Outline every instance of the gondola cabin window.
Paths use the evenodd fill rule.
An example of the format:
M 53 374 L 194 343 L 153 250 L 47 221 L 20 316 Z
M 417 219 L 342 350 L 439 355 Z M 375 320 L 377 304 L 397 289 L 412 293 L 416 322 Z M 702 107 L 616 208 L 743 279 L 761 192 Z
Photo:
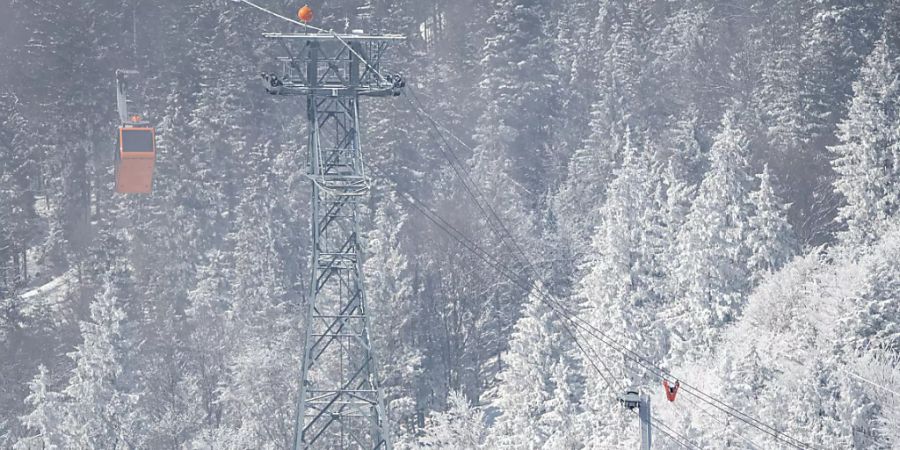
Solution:
M 155 151 L 154 146 L 154 139 L 153 130 L 148 128 L 124 128 L 122 131 L 122 152 L 135 153 L 135 152 L 152 153 Z
M 116 192 L 123 193 L 150 193 L 152 188 L 152 179 L 156 153 L 155 140 L 155 133 L 153 128 L 130 127 L 119 127 L 118 148 L 115 167 L 116 173 Z

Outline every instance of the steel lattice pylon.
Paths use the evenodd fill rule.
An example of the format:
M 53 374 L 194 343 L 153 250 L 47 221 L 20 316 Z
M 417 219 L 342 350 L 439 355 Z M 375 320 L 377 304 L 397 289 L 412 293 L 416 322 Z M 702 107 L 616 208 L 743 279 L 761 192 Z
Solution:
M 359 135 L 359 99 L 363 96 L 398 96 L 402 85 L 399 76 L 386 77 L 379 72 L 379 61 L 389 43 L 403 38 L 395 35 L 278 34 L 269 32 L 266 37 L 280 41 L 288 56 L 278 58 L 279 65 L 262 73 L 268 93 L 306 96 L 308 125 L 308 176 L 312 183 L 311 215 L 312 241 L 311 271 L 301 383 L 296 422 L 294 448 L 361 449 L 385 449 L 391 447 L 382 394 L 376 375 L 376 359 L 370 343 L 364 284 L 362 251 L 360 246 L 359 209 L 368 192 Z

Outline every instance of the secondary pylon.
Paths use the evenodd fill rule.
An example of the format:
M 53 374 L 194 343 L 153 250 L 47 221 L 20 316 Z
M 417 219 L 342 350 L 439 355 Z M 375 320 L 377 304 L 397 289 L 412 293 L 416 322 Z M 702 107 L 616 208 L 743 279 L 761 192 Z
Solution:
M 266 91 L 273 95 L 305 97 L 308 125 L 307 176 L 312 185 L 311 211 L 312 239 L 311 273 L 309 287 L 301 381 L 295 428 L 294 449 L 390 449 L 391 445 L 382 392 L 376 374 L 376 358 L 370 341 L 360 237 L 360 203 L 367 198 L 368 186 L 360 140 L 360 97 L 398 96 L 404 84 L 398 75 L 383 75 L 379 64 L 387 46 L 405 39 L 399 35 L 338 34 L 330 32 L 311 33 L 264 33 L 265 37 L 279 41 L 287 54 L 261 73 Z
M 638 390 L 633 388 L 628 390 L 618 397 L 619 402 L 625 407 L 630 410 L 637 408 L 641 427 L 641 450 L 650 450 L 652 441 L 652 426 L 651 422 L 652 418 L 650 401 L 650 397 L 646 395 L 641 395 Z

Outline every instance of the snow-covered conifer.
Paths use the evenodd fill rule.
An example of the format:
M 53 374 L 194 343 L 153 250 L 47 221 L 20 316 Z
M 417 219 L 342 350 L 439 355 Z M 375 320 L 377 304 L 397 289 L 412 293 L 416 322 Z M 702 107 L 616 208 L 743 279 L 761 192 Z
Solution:
M 601 225 L 593 243 L 596 256 L 583 280 L 581 293 L 591 311 L 592 323 L 601 327 L 615 329 L 628 336 L 627 341 L 643 354 L 653 357 L 666 353 L 662 347 L 664 331 L 657 327 L 651 327 L 652 319 L 662 306 L 659 302 L 662 274 L 654 255 L 661 250 L 658 231 L 653 228 L 659 223 L 653 219 L 661 210 L 655 188 L 661 184 L 656 178 L 647 151 L 626 139 L 623 149 L 624 161 L 609 189 L 608 198 L 601 211 Z
M 775 192 L 768 169 L 766 164 L 762 173 L 756 176 L 760 179 L 758 189 L 750 193 L 750 200 L 752 207 L 752 215 L 749 220 L 749 230 L 746 244 L 750 251 L 748 266 L 754 286 L 766 274 L 776 270 L 783 266 L 795 252 L 795 245 L 792 227 L 787 218 L 786 212 L 789 206 L 783 203 Z
M 628 139 L 620 150 L 624 154 L 622 165 L 609 187 L 607 200 L 600 211 L 601 223 L 593 240 L 592 255 L 586 265 L 578 294 L 586 306 L 585 316 L 591 324 L 619 338 L 629 348 L 655 361 L 659 361 L 668 354 L 668 328 L 659 324 L 657 317 L 671 314 L 672 307 L 662 302 L 663 274 L 658 256 L 662 254 L 662 231 L 659 227 L 662 209 L 659 194 L 662 184 L 646 149 Z M 625 419 L 615 407 L 618 386 L 610 383 L 621 383 L 639 385 L 647 381 L 614 351 L 595 338 L 581 337 L 595 350 L 585 357 L 595 360 L 590 366 L 585 362 L 585 393 L 583 402 L 586 418 L 592 425 L 582 432 L 588 448 L 603 448 L 616 443 L 616 439 L 627 427 Z
M 423 356 L 421 350 L 414 345 L 418 322 L 414 320 L 416 312 L 419 307 L 403 239 L 408 218 L 393 187 L 389 186 L 374 214 L 374 228 L 367 236 L 365 262 L 367 298 L 367 310 L 372 318 L 372 342 L 378 353 L 385 399 L 391 420 L 397 425 L 393 431 L 403 434 L 415 432 L 416 418 L 422 406 L 418 404 L 423 367 Z
M 504 367 L 500 375 L 500 382 L 494 406 L 498 408 L 500 414 L 491 430 L 495 448 L 546 448 L 552 438 L 558 444 L 566 441 L 559 435 L 567 417 L 577 412 L 575 395 L 577 395 L 576 362 L 572 356 L 571 339 L 562 328 L 563 319 L 559 313 L 555 312 L 543 297 L 544 288 L 539 285 L 532 290 L 521 318 L 517 321 L 510 339 L 509 350 L 503 357 Z
M 853 295 L 848 316 L 844 319 L 849 327 L 848 338 L 853 341 L 852 347 L 856 350 L 874 349 L 879 348 L 900 351 L 900 281 L 900 263 L 897 258 L 900 253 L 900 233 L 894 231 L 886 234 L 871 254 L 863 256 L 861 263 L 864 275 L 861 289 Z
M 481 62 L 486 72 L 480 86 L 487 94 L 487 105 L 475 133 L 485 156 L 505 160 L 508 165 L 504 170 L 506 174 L 536 196 L 527 200 L 536 200 L 547 191 L 547 174 L 556 169 L 551 163 L 551 130 L 545 117 L 555 109 L 556 96 L 551 95 L 558 81 L 557 68 L 552 64 L 554 48 L 545 28 L 546 4 L 538 0 L 493 0 L 491 15 L 487 19 L 490 31 L 485 40 Z
M 710 152 L 710 167 L 699 188 L 686 222 L 678 238 L 679 260 L 676 277 L 683 297 L 681 304 L 685 314 L 680 333 L 692 351 L 703 351 L 705 345 L 709 345 L 720 328 L 736 319 L 741 310 L 748 285 L 746 265 L 745 237 L 750 211 L 748 202 L 747 143 L 732 113 L 727 113 Z
M 75 363 L 75 367 L 64 391 L 65 401 L 61 409 L 64 416 L 62 431 L 65 436 L 66 446 L 77 448 L 129 448 L 135 446 L 136 428 L 139 424 L 139 414 L 134 407 L 139 393 L 133 392 L 135 377 L 126 373 L 135 343 L 127 334 L 125 326 L 126 315 L 122 305 L 126 273 L 115 269 L 104 281 L 103 291 L 91 304 L 91 319 L 81 323 L 83 343 L 70 354 Z
M 60 394 L 52 391 L 49 386 L 50 382 L 49 373 L 44 365 L 40 365 L 36 376 L 29 384 L 30 393 L 26 399 L 26 403 L 32 408 L 30 412 L 21 418 L 23 424 L 36 433 L 18 442 L 16 448 L 25 449 L 40 448 L 49 450 L 63 448 L 62 439 L 63 435 Z
M 859 77 L 853 85 L 854 94 L 847 118 L 839 124 L 838 135 L 840 143 L 830 148 L 835 156 L 833 166 L 838 175 L 834 187 L 845 199 L 845 205 L 840 208 L 838 217 L 848 225 L 845 237 L 852 242 L 870 242 L 876 237 L 879 228 L 886 218 L 896 213 L 900 204 L 900 134 L 897 130 L 897 123 L 900 118 L 900 68 L 900 63 L 896 51 L 887 46 L 887 39 L 883 38 L 876 45 L 866 60 Z
M 454 391 L 450 393 L 448 400 L 449 405 L 447 411 L 434 414 L 429 420 L 424 435 L 420 440 L 420 444 L 425 448 L 445 450 L 475 450 L 486 449 L 487 433 L 485 422 L 485 414 L 481 408 L 471 405 L 462 393 Z

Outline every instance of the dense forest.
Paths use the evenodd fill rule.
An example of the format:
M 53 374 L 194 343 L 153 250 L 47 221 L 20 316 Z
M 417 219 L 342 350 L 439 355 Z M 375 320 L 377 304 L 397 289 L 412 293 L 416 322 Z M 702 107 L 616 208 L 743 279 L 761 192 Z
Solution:
M 389 49 L 384 66 L 407 80 L 404 96 L 363 101 L 363 145 L 372 185 L 364 222 L 369 311 L 395 447 L 461 449 L 582 449 L 638 448 L 639 422 L 615 398 L 631 385 L 652 396 L 656 448 L 900 448 L 900 4 L 895 0 L 310 0 L 318 27 L 404 34 L 406 41 Z M 294 26 L 226 0 L 10 0 L 0 3 L 0 448 L 283 448 L 291 446 L 302 355 L 309 244 L 305 101 L 265 95 L 257 71 L 282 50 L 260 35 L 265 31 L 297 31 Z M 137 69 L 133 106 L 157 128 L 159 152 L 152 195 L 114 194 L 115 69 Z M 718 408 L 687 390 L 668 402 L 659 369 L 721 404 Z M 291 17 L 302 3 L 268 0 L 259 3 Z M 439 227 L 417 204 L 447 220 Z M 445 232 L 448 224 L 469 239 L 462 242 Z

